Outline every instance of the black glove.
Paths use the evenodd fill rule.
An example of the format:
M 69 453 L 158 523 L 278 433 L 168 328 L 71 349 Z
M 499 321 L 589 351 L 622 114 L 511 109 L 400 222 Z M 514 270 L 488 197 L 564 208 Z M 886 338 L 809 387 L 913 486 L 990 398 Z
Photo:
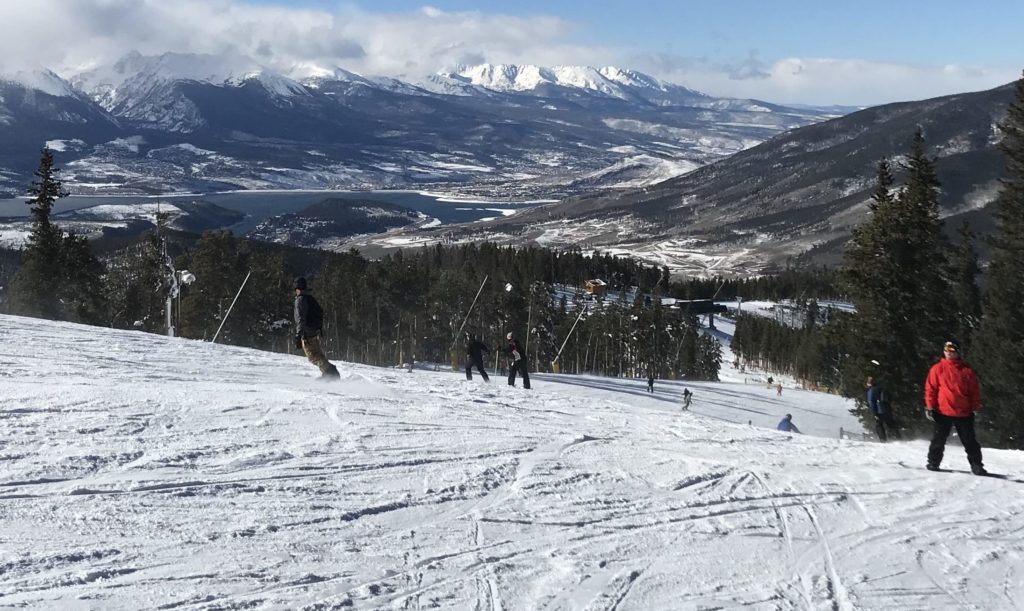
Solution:
M 932 409 L 926 408 L 925 411 L 926 418 L 930 421 L 933 422 L 935 421 L 934 414 L 934 410 Z
M 299 334 L 294 337 L 294 345 L 296 349 L 301 351 L 303 349 L 302 338 Z

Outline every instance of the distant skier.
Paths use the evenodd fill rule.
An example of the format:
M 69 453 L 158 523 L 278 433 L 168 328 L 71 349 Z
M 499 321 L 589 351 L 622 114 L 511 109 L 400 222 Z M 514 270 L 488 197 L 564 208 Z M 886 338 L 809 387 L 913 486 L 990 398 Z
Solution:
M 792 415 L 787 413 L 777 426 L 777 429 L 780 431 L 797 433 L 798 434 L 802 434 L 800 430 L 797 427 L 792 421 Z
M 777 396 L 782 396 L 783 388 L 782 384 L 778 383 L 776 386 Z
M 483 353 L 491 354 L 489 348 L 470 333 L 466 331 L 465 335 L 466 345 L 466 374 L 467 380 L 472 380 L 472 368 L 475 366 L 485 382 L 489 382 L 489 378 L 483 363 Z
M 647 385 L 649 394 L 654 392 L 654 383 L 655 379 L 653 373 L 649 373 L 647 380 Z
M 514 337 L 510 331 L 507 335 L 508 344 L 505 350 L 512 360 L 509 369 L 508 385 L 514 386 L 517 371 L 523 377 L 523 385 L 525 389 L 530 389 L 530 383 L 525 353 L 518 341 Z
M 881 442 L 886 442 L 889 434 L 896 438 L 900 438 L 899 430 L 892 416 L 887 394 L 882 386 L 872 377 L 868 377 L 866 382 L 867 394 L 867 403 L 876 420 L 876 434 Z
M 320 369 L 322 378 L 339 378 L 340 374 L 335 366 L 329 362 L 321 347 L 321 340 L 323 317 L 323 310 L 315 298 L 310 294 L 306 278 L 300 277 L 294 281 L 295 300 L 294 305 L 295 334 L 294 339 L 295 346 L 303 351 L 309 361 Z
M 926 379 L 924 396 L 926 417 L 934 423 L 934 433 L 929 447 L 927 469 L 938 471 L 943 457 L 945 444 L 951 429 L 955 427 L 967 455 L 972 471 L 975 475 L 988 475 L 983 466 L 981 448 L 975 437 L 974 413 L 980 410 L 980 390 L 975 372 L 962 361 L 958 347 L 954 342 L 946 342 L 944 346 L 944 358 L 931 367 Z

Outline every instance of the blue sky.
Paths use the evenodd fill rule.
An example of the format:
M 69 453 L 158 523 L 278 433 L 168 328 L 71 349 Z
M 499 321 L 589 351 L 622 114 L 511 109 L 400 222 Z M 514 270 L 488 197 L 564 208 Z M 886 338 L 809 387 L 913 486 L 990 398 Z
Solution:
M 780 0 L 595 0 L 518 0 L 511 2 L 376 0 L 372 2 L 339 2 L 335 0 L 255 0 L 259 3 L 335 9 L 340 6 L 356 6 L 371 12 L 412 12 L 426 5 L 453 12 L 469 11 L 524 16 L 553 14 L 579 26 L 574 36 L 585 44 L 605 44 L 698 57 L 728 57 L 753 51 L 767 59 L 793 56 L 861 59 L 921 63 L 974 63 L 984 65 L 1024 65 L 1024 0 L 968 0 L 858 0 L 849 2 Z
M 130 51 L 153 55 L 167 52 L 242 55 L 294 79 L 340 68 L 365 74 L 392 76 L 415 82 L 433 73 L 461 65 L 483 63 L 612 66 L 636 70 L 718 96 L 753 98 L 782 103 L 869 105 L 987 89 L 1018 79 L 1024 66 L 1024 0 L 887 0 L 826 1 L 766 0 L 591 0 L 482 2 L 439 0 L 428 3 L 407 0 L 61 0 L 0 1 L 0 64 L 42 64 L 65 76 L 113 63 Z M 61 45 L 37 45 L 40 30 Z

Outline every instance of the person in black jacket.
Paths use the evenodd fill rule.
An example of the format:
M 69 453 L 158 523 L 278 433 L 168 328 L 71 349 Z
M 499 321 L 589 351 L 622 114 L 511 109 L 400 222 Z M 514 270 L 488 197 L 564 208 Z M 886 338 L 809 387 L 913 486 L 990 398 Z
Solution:
M 866 384 L 867 393 L 866 400 L 868 405 L 876 419 L 876 434 L 881 442 L 886 442 L 890 434 L 895 438 L 900 438 L 899 429 L 892 416 L 887 394 L 879 382 L 873 377 L 868 377 Z
M 473 337 L 471 333 L 465 332 L 466 346 L 466 374 L 467 380 L 472 380 L 472 368 L 475 366 L 486 383 L 490 380 L 483 364 L 483 353 L 490 354 L 490 350 L 484 343 Z
M 310 294 L 306 278 L 299 277 L 294 282 L 295 296 L 294 308 L 295 332 L 294 341 L 296 348 L 301 349 L 309 361 L 320 369 L 322 378 L 339 378 L 340 374 L 335 366 L 329 362 L 323 351 L 321 344 L 323 317 L 323 310 L 315 298 Z
M 512 360 L 509 369 L 508 385 L 515 386 L 516 373 L 519 372 L 523 379 L 523 385 L 525 389 L 530 389 L 530 383 L 527 366 L 525 353 L 518 341 L 514 337 L 510 331 L 507 335 L 508 344 L 505 350 Z

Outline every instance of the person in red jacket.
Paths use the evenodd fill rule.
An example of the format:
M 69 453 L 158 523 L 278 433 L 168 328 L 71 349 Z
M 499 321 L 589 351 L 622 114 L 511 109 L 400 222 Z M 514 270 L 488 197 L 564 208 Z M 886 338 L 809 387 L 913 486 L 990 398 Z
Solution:
M 966 452 L 972 471 L 975 475 L 988 475 L 982 464 L 981 448 L 975 437 L 974 413 L 980 410 L 980 392 L 977 378 L 973 370 L 963 362 L 957 344 L 947 341 L 944 346 L 944 358 L 931 367 L 925 382 L 924 400 L 926 417 L 934 423 L 934 434 L 929 447 L 927 469 L 937 472 L 943 457 L 945 444 L 951 430 L 954 426 Z

